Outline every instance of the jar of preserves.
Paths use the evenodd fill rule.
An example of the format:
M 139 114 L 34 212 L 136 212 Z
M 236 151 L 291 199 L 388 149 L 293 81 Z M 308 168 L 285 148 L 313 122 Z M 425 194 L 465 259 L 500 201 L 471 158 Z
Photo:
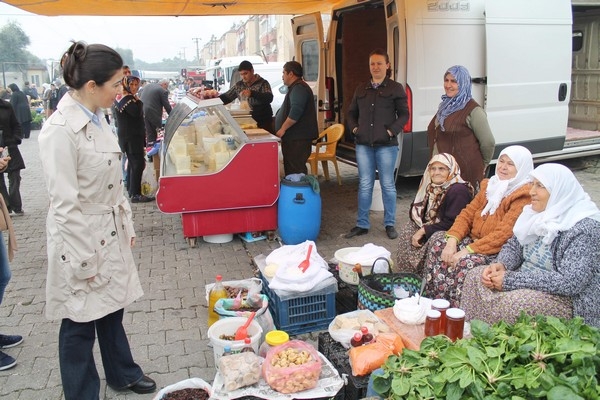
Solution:
M 426 317 L 424 329 L 425 336 L 435 336 L 440 334 L 440 326 L 441 312 L 437 310 L 428 310 Z
M 456 308 L 449 308 L 446 312 L 446 322 L 445 335 L 449 338 L 454 342 L 458 339 L 462 339 L 463 335 L 465 320 L 465 313 L 462 309 Z
M 265 341 L 261 345 L 259 349 L 259 356 L 265 358 L 268 351 L 272 348 L 280 345 L 285 343 L 289 341 L 289 335 L 284 331 L 278 330 L 274 330 L 269 332 L 265 336 Z
M 450 308 L 450 302 L 444 299 L 434 299 L 431 304 L 431 308 L 440 312 L 441 313 L 440 320 L 440 333 L 444 333 L 445 332 L 446 324 L 446 310 Z

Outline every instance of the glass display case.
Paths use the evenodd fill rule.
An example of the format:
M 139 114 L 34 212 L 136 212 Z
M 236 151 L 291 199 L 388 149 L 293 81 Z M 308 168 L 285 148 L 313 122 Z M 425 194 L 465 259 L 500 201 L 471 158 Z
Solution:
M 184 97 L 179 104 L 186 107 L 178 107 L 183 110 L 183 118 L 180 122 L 175 120 L 181 119 L 182 115 L 177 113 L 169 117 L 170 126 L 175 129 L 165 131 L 166 152 L 162 162 L 161 176 L 188 175 L 192 174 L 197 175 L 218 172 L 235 156 L 243 144 L 250 141 L 240 125 L 219 99 L 200 100 L 196 102 L 193 98 Z M 248 128 L 253 126 L 251 120 L 247 122 Z M 189 108 L 190 112 L 185 115 Z M 177 123 L 176 127 L 172 126 Z
M 188 95 L 174 107 L 166 123 L 164 140 L 161 149 L 161 163 L 157 204 L 161 211 L 167 213 L 182 213 L 183 234 L 191 245 L 195 245 L 196 237 L 200 236 L 275 230 L 277 226 L 277 200 L 279 196 L 279 181 L 278 138 L 263 130 L 256 129 L 252 119 L 241 115 L 234 117 L 218 98 L 205 100 Z

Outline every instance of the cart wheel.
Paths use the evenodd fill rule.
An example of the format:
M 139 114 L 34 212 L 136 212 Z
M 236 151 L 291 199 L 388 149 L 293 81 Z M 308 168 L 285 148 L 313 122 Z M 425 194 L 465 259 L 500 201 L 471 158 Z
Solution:
M 190 237 L 186 238 L 187 241 L 189 246 L 193 248 L 196 247 L 196 237 Z

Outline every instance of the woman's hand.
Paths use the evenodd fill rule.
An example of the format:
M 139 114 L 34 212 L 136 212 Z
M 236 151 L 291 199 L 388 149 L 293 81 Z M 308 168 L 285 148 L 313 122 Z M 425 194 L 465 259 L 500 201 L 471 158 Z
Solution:
M 502 290 L 502 284 L 506 269 L 504 265 L 500 263 L 494 263 L 487 266 L 484 270 L 482 274 L 482 284 L 486 287 L 493 290 L 494 289 L 500 291 Z
M 457 265 L 460 259 L 469 254 L 469 252 L 466 248 L 464 249 L 459 251 L 452 255 L 449 262 L 450 265 Z
M 424 228 L 421 228 L 412 236 L 411 241 L 412 246 L 418 248 L 422 247 L 421 240 L 424 239 L 426 234 Z
M 506 271 L 506 270 L 503 265 L 499 264 L 498 265 L 500 266 L 491 277 L 491 281 L 493 285 L 493 288 L 498 291 L 502 291 L 503 287 L 503 281 Z
M 456 254 L 457 250 L 457 242 L 455 238 L 451 237 L 447 239 L 447 242 L 445 247 L 441 254 L 441 259 L 442 261 L 450 264 L 452 260 L 452 257 Z

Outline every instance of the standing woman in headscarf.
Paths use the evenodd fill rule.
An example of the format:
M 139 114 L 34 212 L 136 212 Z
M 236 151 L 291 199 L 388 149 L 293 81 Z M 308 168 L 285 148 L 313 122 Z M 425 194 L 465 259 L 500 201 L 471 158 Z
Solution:
M 148 197 L 141 194 L 141 187 L 142 175 L 146 165 L 145 158 L 145 148 L 146 146 L 143 107 L 142 101 L 136 96 L 140 85 L 140 78 L 132 75 L 128 75 L 123 78 L 123 88 L 122 95 L 117 97 L 114 101 L 114 111 L 117 122 L 117 133 L 121 150 L 127 155 L 127 186 L 129 195 L 132 203 L 146 202 L 153 201 L 155 197 Z
M 515 224 L 514 235 L 502 248 L 495 263 L 469 271 L 465 280 L 463 300 L 461 306 L 465 309 L 468 319 L 480 319 L 492 324 L 502 319 L 510 323 L 517 319 L 521 311 L 531 315 L 549 315 L 566 318 L 581 316 L 587 324 L 600 328 L 600 309 L 597 296 L 600 291 L 600 270 L 597 263 L 600 257 L 600 211 L 567 167 L 557 164 L 544 164 L 532 171 L 531 204 L 526 206 Z
M 474 267 L 491 263 L 502 247 L 512 235 L 514 224 L 525 206 L 530 202 L 530 185 L 529 174 L 533 169 L 532 154 L 523 146 L 509 146 L 500 153 L 494 177 L 481 181 L 481 190 L 458 216 L 452 226 L 446 233 L 438 232 L 430 238 L 430 245 L 426 260 L 425 271 L 427 283 L 425 290 L 428 297 L 448 299 L 453 307 L 459 305 L 465 274 Z
M 471 76 L 465 67 L 457 65 L 449 68 L 444 75 L 444 88 L 445 92 L 436 114 L 428 126 L 428 144 L 431 155 L 442 153 L 451 153 L 456 159 L 462 172 L 462 177 L 471 184 L 478 192 L 480 182 L 484 178 L 486 169 L 493 157 L 495 142 L 484 110 L 471 96 Z
M 410 219 L 400 232 L 394 272 L 409 272 L 421 274 L 424 260 L 426 255 L 427 242 L 434 233 L 440 231 L 445 231 L 451 227 L 456 217 L 473 198 L 473 187 L 462 179 L 460 169 L 456 161 L 452 155 L 445 153 L 433 155 L 424 173 L 418 191 L 410 208 Z

